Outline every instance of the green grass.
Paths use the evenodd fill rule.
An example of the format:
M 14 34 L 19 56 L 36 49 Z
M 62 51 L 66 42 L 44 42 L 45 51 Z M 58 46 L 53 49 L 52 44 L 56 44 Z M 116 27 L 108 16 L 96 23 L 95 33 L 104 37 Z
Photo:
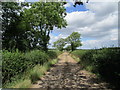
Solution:
M 85 52 L 89 51 L 87 50 L 76 50 L 70 53 L 72 54 L 78 57 L 78 58 L 82 57 L 83 54 L 84 56 Z
M 99 49 L 87 50 L 77 50 L 72 52 L 72 54 L 77 57 L 77 58 L 73 57 L 79 62 L 79 63 L 83 68 L 84 69 L 93 73 L 97 75 L 98 77 L 103 79 L 112 84 L 113 86 L 118 87 L 119 87 L 120 83 L 119 80 L 120 82 L 120 62 L 119 58 L 120 54 L 120 48 L 114 47 L 116 48 L 103 48 Z M 77 60 L 78 57 L 79 59 L 79 61 Z
M 11 88 L 29 88 L 31 85 L 31 80 L 27 79 L 20 81 L 14 86 L 11 86 Z
M 3 54 L 4 57 L 2 58 L 4 59 L 3 62 L 3 69 L 2 67 L 3 72 L 2 75 L 3 73 L 4 82 L 2 82 L 3 86 L 1 87 L 6 88 L 29 88 L 29 85 L 30 87 L 32 83 L 34 83 L 42 77 L 47 70 L 51 68 L 50 67 L 54 64 L 57 63 L 57 59 L 55 59 L 61 52 L 56 50 L 52 51 L 52 50 L 47 53 L 37 50 L 33 51 L 27 52 L 26 53 L 22 53 L 18 51 L 16 52 L 12 52 L 4 51 Z
M 37 65 L 30 70 L 24 73 L 25 74 L 18 76 L 23 78 L 19 79 L 17 78 L 19 77 L 13 78 L 16 80 L 12 82 L 11 83 L 7 83 L 3 88 L 30 88 L 30 86 L 42 77 L 45 73 L 45 71 L 46 73 L 48 69 L 49 70 L 52 64 L 53 66 L 55 64 L 59 61 L 56 59 L 52 59 L 54 60 L 51 60 L 43 65 Z
M 77 61 L 78 62 L 80 62 L 80 60 L 77 56 L 73 55 L 71 55 L 73 59 Z

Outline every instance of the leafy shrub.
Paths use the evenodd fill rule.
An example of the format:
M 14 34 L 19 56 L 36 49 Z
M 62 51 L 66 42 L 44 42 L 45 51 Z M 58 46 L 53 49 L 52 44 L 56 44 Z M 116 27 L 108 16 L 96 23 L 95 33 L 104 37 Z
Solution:
M 13 53 L 6 51 L 4 52 L 3 53 L 3 58 L 2 56 L 3 60 L 2 64 L 3 62 L 2 69 L 2 73 L 3 79 L 2 77 L 3 81 L 2 79 L 3 83 L 7 80 L 8 80 L 15 75 L 19 74 L 20 73 L 25 71 L 25 70 L 28 66 L 28 64 L 26 60 L 25 59 L 23 54 L 18 52 Z
M 113 82 L 113 78 L 117 80 L 119 79 L 120 81 L 120 62 L 119 58 L 120 54 L 120 50 L 118 49 L 113 49 L 107 48 L 105 49 L 99 50 L 98 53 L 93 56 L 93 58 L 95 62 L 95 66 L 97 71 L 100 75 L 106 79 L 111 81 L 112 80 Z
M 62 52 L 58 50 L 49 50 L 47 53 L 48 56 L 52 59 L 58 58 L 56 57 L 62 53 Z
M 26 70 L 31 68 L 38 64 L 42 65 L 49 60 L 49 56 L 45 53 L 41 51 L 37 50 L 35 50 L 30 52 L 23 54 L 25 53 L 21 53 L 17 51 L 15 52 L 13 52 L 3 51 L 3 55 L 2 59 L 3 59 L 2 65 L 3 63 L 2 68 L 3 66 L 2 71 L 2 78 L 3 84 L 8 81 L 8 82 L 12 80 L 10 79 L 16 75 L 20 74 L 26 71 Z
M 73 54 L 77 55 L 80 59 L 80 64 L 86 69 L 91 71 L 95 73 L 101 77 L 112 83 L 116 83 L 114 84 L 119 86 L 120 82 L 119 83 L 120 79 L 120 62 L 119 58 L 120 54 L 120 48 L 101 48 L 103 49 L 95 50 L 88 50 L 84 52 L 80 51 L 80 50 L 72 52 Z
M 26 52 L 24 57 L 26 58 L 26 61 L 27 59 L 30 63 L 31 61 L 33 66 L 37 64 L 41 64 L 42 65 L 46 62 L 48 61 L 49 57 L 46 53 L 39 50 L 35 50 L 27 53 Z
M 93 54 L 97 53 L 96 52 L 95 50 L 90 50 L 86 52 L 79 58 L 82 60 L 81 62 L 87 65 L 91 64 L 89 63 L 93 64 Z
M 94 53 L 96 53 L 96 50 L 78 50 L 74 51 L 71 53 L 80 58 L 79 62 L 77 63 L 81 64 L 82 67 L 86 69 L 91 71 L 92 70 L 93 72 L 93 65 L 94 63 L 92 58 Z M 92 69 L 89 68 L 92 67 Z
M 57 58 L 57 53 L 54 51 L 48 51 L 47 53 L 50 58 L 53 59 Z

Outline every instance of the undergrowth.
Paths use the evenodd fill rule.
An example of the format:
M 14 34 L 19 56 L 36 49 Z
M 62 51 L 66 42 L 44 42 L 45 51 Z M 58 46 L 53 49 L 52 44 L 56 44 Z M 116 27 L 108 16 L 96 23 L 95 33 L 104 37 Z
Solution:
M 119 88 L 120 82 L 119 83 L 120 79 L 120 62 L 119 58 L 120 54 L 120 48 L 104 48 L 100 49 L 86 50 L 77 50 L 72 52 L 73 55 L 79 58 L 79 60 L 77 60 L 80 65 L 85 69 L 91 72 L 96 74 L 98 77 L 103 79 L 111 84 L 116 88 Z
M 2 52 L 3 58 L 2 58 L 3 60 L 2 65 L 3 63 L 2 74 L 2 82 L 3 86 L 1 87 L 6 88 L 26 88 L 30 87 L 30 86 L 33 82 L 34 84 L 37 79 L 38 81 L 43 74 L 44 76 L 44 74 L 53 64 L 57 63 L 57 58 L 56 60 L 58 54 L 57 53 L 53 51 L 47 53 L 37 50 L 35 50 L 30 52 L 24 53 L 22 53 L 18 51 L 11 52 L 5 51 Z M 52 55 L 53 52 L 54 58 Z

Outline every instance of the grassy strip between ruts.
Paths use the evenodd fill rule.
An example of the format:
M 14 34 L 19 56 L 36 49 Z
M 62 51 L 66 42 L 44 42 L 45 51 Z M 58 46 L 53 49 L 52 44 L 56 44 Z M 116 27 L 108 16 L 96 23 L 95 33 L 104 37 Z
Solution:
M 22 75 L 17 76 L 16 78 L 19 80 L 17 80 L 10 83 L 8 83 L 3 87 L 6 88 L 30 88 L 33 83 L 34 83 L 42 77 L 45 73 L 45 71 L 46 73 L 48 69 L 49 70 L 51 66 L 57 63 L 58 59 L 52 59 L 54 60 L 49 60 L 51 61 L 44 63 L 46 64 L 41 65 L 37 65 L 30 70 L 29 70 Z M 17 77 L 21 77 L 23 78 L 18 79 L 19 78 Z

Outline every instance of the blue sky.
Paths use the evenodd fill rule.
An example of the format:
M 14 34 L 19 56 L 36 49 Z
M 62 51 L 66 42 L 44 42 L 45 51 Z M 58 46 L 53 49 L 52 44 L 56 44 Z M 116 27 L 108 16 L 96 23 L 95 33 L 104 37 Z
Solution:
M 69 13 L 76 11 L 87 11 L 88 9 L 87 10 L 85 5 L 76 5 L 76 7 L 70 6 L 72 7 L 66 7 L 66 11 Z
M 117 23 L 118 18 L 117 13 L 118 13 L 117 3 L 111 3 L 113 2 L 108 3 L 109 2 L 105 3 L 90 3 L 74 7 L 73 6 L 71 3 L 67 3 L 69 4 L 64 7 L 66 7 L 67 15 L 65 19 L 67 20 L 68 24 L 68 26 L 67 27 L 60 30 L 55 29 L 51 35 L 52 40 L 51 38 L 50 42 L 51 44 L 55 41 L 61 38 L 65 38 L 73 32 L 79 32 L 81 35 L 81 40 L 83 44 L 83 46 L 78 48 L 87 49 L 89 49 L 105 47 L 116 46 L 118 45 L 118 34 Z
M 87 49 L 100 48 L 104 46 L 108 47 L 111 46 L 117 46 L 118 44 L 118 31 L 117 27 L 118 13 L 118 3 L 108 2 L 94 2 L 82 5 L 78 5 L 75 7 L 74 8 L 72 2 L 70 2 L 65 5 L 65 7 L 67 12 L 67 16 L 64 18 L 67 20 L 68 26 L 66 28 L 58 29 L 55 28 L 51 34 L 50 35 L 51 39 L 50 40 L 50 44 L 52 44 L 48 47 L 52 48 L 53 42 L 61 38 L 65 38 L 73 32 L 79 32 L 81 35 L 81 40 L 83 44 L 83 46 L 78 48 Z M 26 1 L 31 2 L 37 1 L 39 0 L 28 0 Z

